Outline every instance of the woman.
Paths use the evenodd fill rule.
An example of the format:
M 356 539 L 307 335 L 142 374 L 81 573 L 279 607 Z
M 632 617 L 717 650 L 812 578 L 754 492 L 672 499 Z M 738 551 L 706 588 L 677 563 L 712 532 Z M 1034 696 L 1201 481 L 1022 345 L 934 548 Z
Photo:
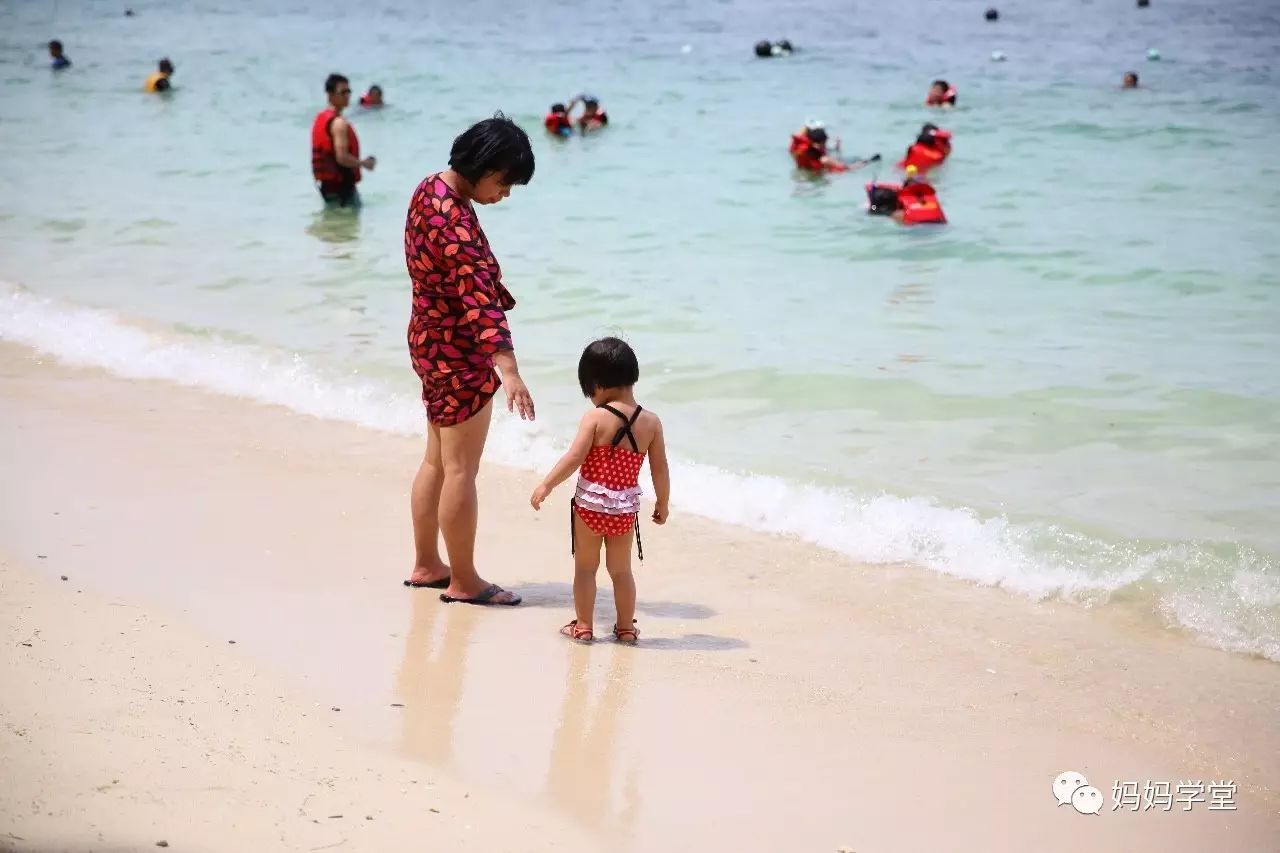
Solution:
M 411 361 L 422 382 L 422 396 L 429 422 L 426 454 L 412 485 L 411 503 L 416 555 L 414 568 L 406 586 L 444 589 L 441 600 L 490 605 L 518 605 L 522 598 L 480 578 L 473 559 L 478 515 L 476 480 L 492 414 L 491 402 L 500 385 L 505 387 L 508 409 L 532 421 L 535 406 L 520 376 L 505 314 L 516 302 L 503 284 L 501 271 L 478 221 L 473 204 L 495 204 L 509 196 L 512 186 L 528 184 L 535 169 L 529 138 L 515 123 L 499 114 L 472 126 L 452 143 L 448 170 L 424 178 L 410 201 L 405 232 L 406 262 L 414 289 L 408 339 Z M 442 561 L 437 541 L 442 533 L 450 562 Z

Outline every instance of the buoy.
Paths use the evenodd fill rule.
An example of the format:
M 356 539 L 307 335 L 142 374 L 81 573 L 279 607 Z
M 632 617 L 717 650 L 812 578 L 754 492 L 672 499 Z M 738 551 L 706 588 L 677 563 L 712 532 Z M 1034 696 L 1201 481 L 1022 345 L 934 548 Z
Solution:
M 1149 48 L 1146 54 L 1147 61 L 1158 61 L 1161 59 L 1161 55 L 1159 51 L 1154 48 Z
M 990 21 L 997 21 L 999 18 L 999 13 L 997 9 L 993 8 L 988 8 L 985 13 L 985 20 Z
M 991 53 L 990 59 L 994 62 L 1002 62 L 1006 61 L 1006 55 L 1002 51 L 996 50 Z

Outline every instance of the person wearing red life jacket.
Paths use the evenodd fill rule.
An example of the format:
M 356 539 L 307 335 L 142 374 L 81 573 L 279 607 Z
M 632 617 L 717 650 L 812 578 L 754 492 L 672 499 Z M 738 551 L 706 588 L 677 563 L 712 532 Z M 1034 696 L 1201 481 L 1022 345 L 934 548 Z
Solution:
M 578 103 L 583 103 L 584 113 L 576 119 L 576 124 L 580 132 L 585 135 L 590 132 L 601 130 L 609 124 L 609 118 L 607 112 L 600 107 L 599 101 L 596 97 L 586 94 L 580 94 L 571 99 L 567 107 L 566 113 L 571 114 Z
M 828 153 L 828 135 L 822 123 L 814 120 L 792 135 L 789 147 L 789 151 L 798 169 L 809 173 L 843 172 L 849 170 L 849 166 Z M 841 145 L 838 138 L 832 147 L 838 151 Z
M 328 106 L 317 114 L 313 122 L 311 135 L 312 145 L 312 170 L 321 196 L 327 202 L 334 202 L 343 207 L 360 203 L 356 188 L 363 170 L 373 171 L 377 161 L 372 157 L 360 158 L 359 141 L 354 129 L 342 114 L 351 101 L 351 88 L 347 78 L 339 74 L 330 74 L 325 84 Z
M 930 224 L 944 224 L 948 221 L 937 199 L 936 191 L 931 185 L 918 177 L 919 172 L 913 165 L 906 168 L 906 178 L 901 185 L 871 182 L 866 185 L 868 200 L 868 212 L 874 215 L 886 215 L 903 225 Z
M 949 131 L 942 129 L 931 123 L 927 123 L 923 127 L 916 141 L 908 148 L 904 157 L 898 164 L 898 168 L 903 169 L 913 166 L 923 173 L 942 164 L 951 152 L 951 135 Z
M 573 126 L 568 114 L 565 104 L 557 102 L 551 106 L 549 113 L 544 118 L 544 127 L 549 134 L 561 137 L 567 137 L 572 135 Z
M 375 84 L 368 89 L 367 93 L 361 96 L 359 100 L 359 105 L 363 108 L 378 108 L 385 105 L 383 91 L 380 86 Z
M 955 107 L 957 100 L 957 90 L 945 80 L 940 79 L 933 82 L 927 95 L 925 104 L 929 106 L 944 107 Z

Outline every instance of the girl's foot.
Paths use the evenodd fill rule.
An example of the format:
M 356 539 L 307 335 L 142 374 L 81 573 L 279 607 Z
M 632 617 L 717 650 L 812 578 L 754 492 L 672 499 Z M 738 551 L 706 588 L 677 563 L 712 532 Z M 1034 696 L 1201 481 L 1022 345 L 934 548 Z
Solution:
M 627 628 L 620 628 L 615 624 L 613 631 L 613 635 L 616 641 L 628 645 L 634 645 L 638 642 L 639 632 L 634 626 L 636 621 L 633 619 L 633 627 Z
M 561 634 L 579 643 L 589 643 L 593 641 L 593 632 L 590 627 L 580 626 L 576 618 L 560 629 Z

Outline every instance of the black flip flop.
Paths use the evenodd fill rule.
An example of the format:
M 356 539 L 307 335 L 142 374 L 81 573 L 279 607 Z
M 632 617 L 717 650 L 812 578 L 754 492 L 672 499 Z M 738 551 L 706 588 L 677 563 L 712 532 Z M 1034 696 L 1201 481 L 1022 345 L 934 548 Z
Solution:
M 450 577 L 427 582 L 413 582 L 410 580 L 405 580 L 403 583 L 404 586 L 414 588 L 422 588 L 443 589 L 447 588 L 450 582 Z
M 457 598 L 444 594 L 440 594 L 440 601 L 447 603 L 460 603 L 489 606 L 515 606 L 521 603 L 522 599 L 519 595 L 512 593 L 514 600 L 510 601 L 492 601 L 494 597 L 505 591 L 496 584 L 490 584 L 480 594 L 473 598 Z

